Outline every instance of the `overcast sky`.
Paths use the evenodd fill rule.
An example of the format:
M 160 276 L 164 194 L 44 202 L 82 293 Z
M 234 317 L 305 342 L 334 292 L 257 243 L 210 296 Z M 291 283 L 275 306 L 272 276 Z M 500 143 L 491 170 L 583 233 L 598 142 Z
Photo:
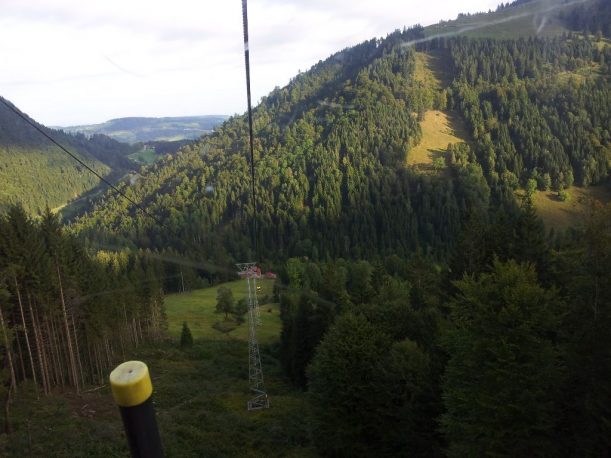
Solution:
M 168 116 L 241 113 L 246 109 L 243 58 L 241 0 L 0 0 L 0 94 L 37 120 L 47 125 L 69 125 L 101 122 L 113 118 L 129 116 Z M 459 12 L 477 12 L 495 8 L 499 0 L 249 0 L 249 11 L 252 90 L 255 102 L 275 87 L 286 85 L 291 77 L 341 49 L 371 38 L 384 36 L 395 29 L 418 23 L 428 25 L 442 19 L 454 19 Z

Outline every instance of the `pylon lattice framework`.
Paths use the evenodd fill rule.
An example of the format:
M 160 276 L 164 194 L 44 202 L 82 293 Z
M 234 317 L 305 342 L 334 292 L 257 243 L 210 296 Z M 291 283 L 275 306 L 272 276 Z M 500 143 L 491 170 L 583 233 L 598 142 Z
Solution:
M 249 384 L 254 396 L 247 403 L 248 410 L 257 410 L 269 407 L 269 400 L 264 385 L 263 374 L 258 343 L 256 335 L 256 327 L 261 325 L 261 320 L 259 306 L 257 298 L 257 289 L 256 280 L 262 276 L 259 269 L 254 262 L 236 264 L 240 277 L 246 279 L 247 287 L 247 298 L 249 333 Z

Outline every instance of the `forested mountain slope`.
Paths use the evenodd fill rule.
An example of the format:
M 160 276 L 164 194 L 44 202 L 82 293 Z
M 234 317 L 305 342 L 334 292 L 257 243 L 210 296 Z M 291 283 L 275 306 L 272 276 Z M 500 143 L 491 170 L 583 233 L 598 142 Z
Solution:
M 274 91 L 255 109 L 255 142 L 259 243 L 266 258 L 282 258 L 293 255 L 357 257 L 388 253 L 407 253 L 420 249 L 441 258 L 448 253 L 467 213 L 493 216 L 515 207 L 515 189 L 534 183 L 534 188 L 560 190 L 575 183 L 584 186 L 606 180 L 609 168 L 610 46 L 576 36 L 510 40 L 441 38 L 410 45 L 424 36 L 423 28 L 415 27 L 345 49 L 294 78 L 288 86 Z M 249 239 L 250 215 L 246 122 L 243 116 L 231 118 L 210 137 L 172 157 L 147 168 L 138 183 L 123 190 L 166 222 L 161 228 L 123 201 L 109 194 L 89 215 L 76 223 L 75 230 L 103 241 L 123 239 L 144 247 L 171 246 L 221 263 L 229 255 L 245 259 L 251 256 Z M 422 141 L 419 121 L 430 108 L 450 108 L 462 115 L 473 141 L 449 148 L 444 157 L 448 172 L 442 176 L 426 176 L 404 168 L 412 147 Z M 448 69 L 453 81 L 444 91 L 434 90 L 414 77 L 416 51 L 434 54 Z
M 31 213 L 41 212 L 47 205 L 52 208 L 63 204 L 97 185 L 99 180 L 57 147 L 50 142 L 4 105 L 0 103 L 0 209 L 12 203 L 20 203 Z M 38 124 L 56 140 L 70 150 L 101 175 L 119 174 L 132 167 L 127 155 L 133 152 L 133 148 L 103 135 L 97 135 L 87 138 L 83 135 L 70 135 L 63 132 L 50 129 Z

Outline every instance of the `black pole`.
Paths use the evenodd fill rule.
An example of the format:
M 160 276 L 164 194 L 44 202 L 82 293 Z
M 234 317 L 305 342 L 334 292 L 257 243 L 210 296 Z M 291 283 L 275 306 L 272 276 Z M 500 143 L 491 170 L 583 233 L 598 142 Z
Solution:
M 154 405 L 152 399 L 152 385 L 148 369 L 145 363 L 138 361 L 128 361 L 116 367 L 110 374 L 110 381 L 112 393 L 120 411 L 131 452 L 133 458 L 163 458 L 163 451 L 155 415 Z
M 247 94 L 248 114 L 249 136 L 250 158 L 251 185 L 253 212 L 253 234 L 252 239 L 256 258 L 259 259 L 258 246 L 257 221 L 256 193 L 255 182 L 254 146 L 252 109 L 251 98 L 250 75 L 249 52 L 248 22 L 247 9 L 247 0 L 242 0 L 243 24 L 244 48 Z

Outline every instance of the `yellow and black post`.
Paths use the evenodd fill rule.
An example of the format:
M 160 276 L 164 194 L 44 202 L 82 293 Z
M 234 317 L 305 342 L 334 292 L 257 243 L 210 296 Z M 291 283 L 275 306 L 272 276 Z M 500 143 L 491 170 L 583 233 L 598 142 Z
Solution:
M 163 458 L 163 452 L 152 400 L 152 384 L 147 365 L 139 361 L 127 361 L 118 366 L 110 373 L 110 384 L 114 399 L 119 407 L 131 451 L 132 457 L 137 458 Z

